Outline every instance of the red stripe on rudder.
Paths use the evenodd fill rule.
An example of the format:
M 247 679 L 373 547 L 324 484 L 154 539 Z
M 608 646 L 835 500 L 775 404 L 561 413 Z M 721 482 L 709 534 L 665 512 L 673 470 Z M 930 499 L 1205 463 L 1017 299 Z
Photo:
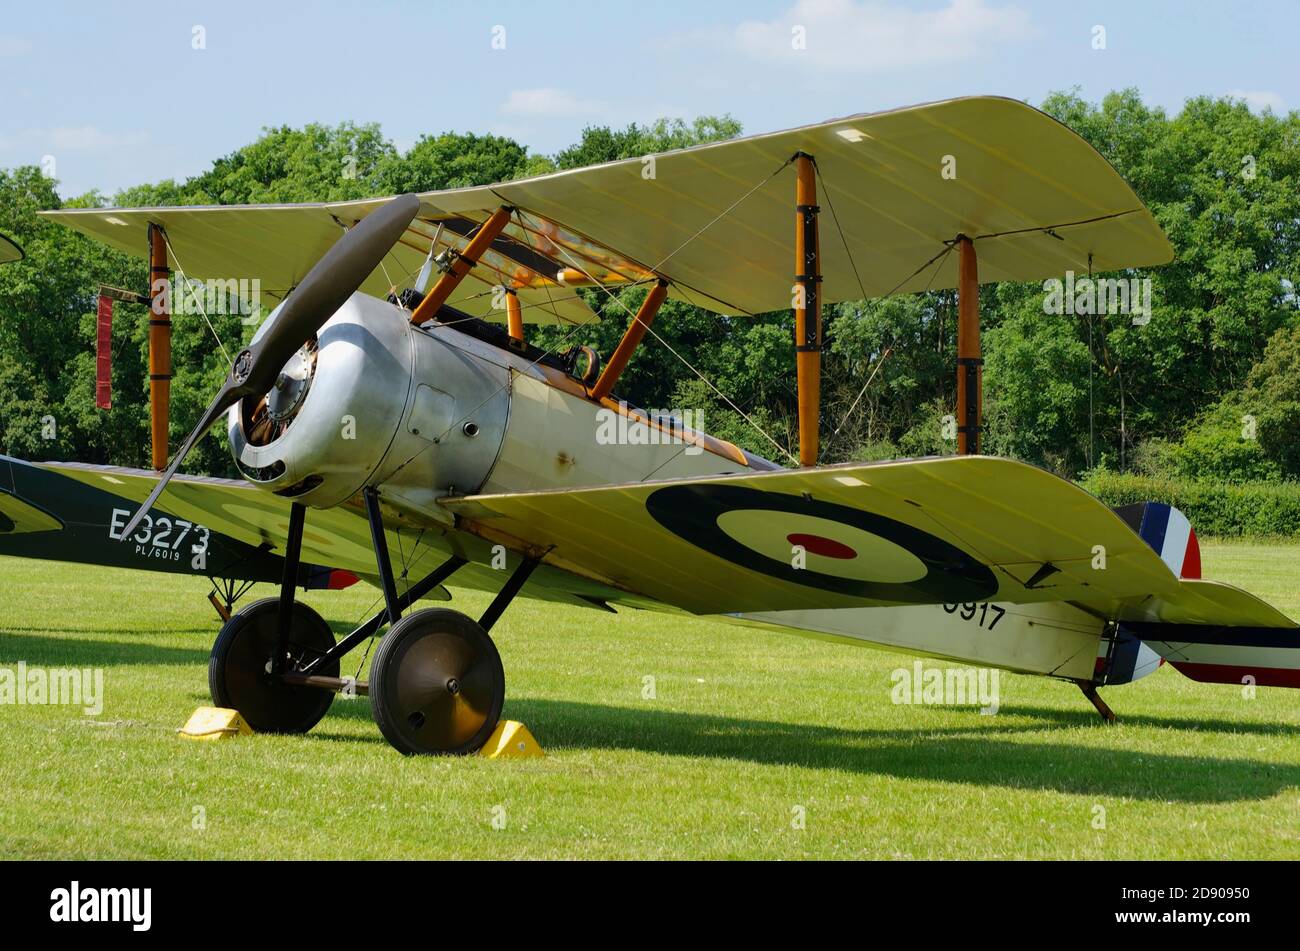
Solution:
M 111 408 L 112 338 L 113 300 L 101 294 L 98 299 L 96 361 L 96 408 L 107 410 Z
M 1185 579 L 1201 579 L 1201 558 L 1199 544 L 1194 528 L 1189 531 L 1189 539 L 1182 566 L 1181 577 Z
M 1198 682 L 1234 684 L 1240 686 L 1244 684 L 1243 678 L 1252 676 L 1254 685 L 1282 687 L 1300 688 L 1300 669 L 1255 667 L 1170 661 L 1173 667 L 1188 678 Z

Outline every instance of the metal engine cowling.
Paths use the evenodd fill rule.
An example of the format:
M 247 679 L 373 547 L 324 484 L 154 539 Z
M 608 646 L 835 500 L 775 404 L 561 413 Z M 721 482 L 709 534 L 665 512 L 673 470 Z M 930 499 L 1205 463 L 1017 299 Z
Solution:
M 449 491 L 472 492 L 484 482 L 499 449 L 509 411 L 508 373 L 503 365 L 455 347 L 454 331 L 430 332 L 412 327 L 405 309 L 360 293 L 353 295 L 284 367 L 272 391 L 263 397 L 247 397 L 229 411 L 228 433 L 236 462 L 247 479 L 275 493 L 321 509 L 346 501 L 367 484 L 384 484 L 400 489 L 406 500 L 427 506 Z

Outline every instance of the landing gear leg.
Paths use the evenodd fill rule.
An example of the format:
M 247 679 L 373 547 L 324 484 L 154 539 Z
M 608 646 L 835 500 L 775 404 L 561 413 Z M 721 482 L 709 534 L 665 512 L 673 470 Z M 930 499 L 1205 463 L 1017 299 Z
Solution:
M 278 634 L 275 652 L 271 659 L 271 674 L 277 676 L 285 672 L 285 661 L 291 629 L 294 594 L 299 568 L 305 519 L 305 506 L 298 503 L 292 503 L 279 601 Z
M 338 678 L 338 659 L 330 653 L 335 643 L 330 626 L 310 607 L 294 600 L 304 522 L 305 508 L 296 504 L 292 508 L 280 597 L 261 600 L 230 616 L 214 643 L 209 666 L 209 687 L 215 705 L 236 709 L 257 732 L 306 733 L 324 716 L 334 698 L 332 693 L 285 681 L 284 673 L 312 664 L 321 676 Z
M 1108 723 L 1113 723 L 1117 721 L 1117 717 L 1100 696 L 1095 685 L 1091 681 L 1081 680 L 1074 681 L 1086 698 L 1090 701 L 1104 721 Z
M 208 593 L 208 599 L 217 613 L 219 618 L 223 623 L 228 622 L 231 618 L 233 605 L 228 602 L 223 602 L 218 596 L 218 592 L 214 589 Z

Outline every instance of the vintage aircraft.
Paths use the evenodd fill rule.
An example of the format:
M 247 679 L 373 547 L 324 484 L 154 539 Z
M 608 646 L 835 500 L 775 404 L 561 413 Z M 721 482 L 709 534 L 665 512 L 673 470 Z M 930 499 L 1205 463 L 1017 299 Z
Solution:
M 1173 253 L 1154 218 L 1108 163 L 1072 130 L 1023 103 L 999 98 L 962 98 L 495 185 L 325 205 L 55 210 L 49 217 L 125 251 L 149 255 L 155 280 L 152 365 L 156 472 L 44 463 L 37 470 L 141 503 L 130 521 L 97 520 L 104 537 L 135 539 L 151 518 L 183 518 L 251 546 L 271 545 L 284 561 L 280 595 L 240 610 L 224 626 L 211 653 L 210 684 L 215 703 L 240 710 L 256 730 L 306 732 L 323 717 L 339 689 L 367 691 L 381 732 L 402 753 L 465 753 L 482 746 L 502 715 L 505 673 L 489 632 L 515 596 L 674 611 L 1073 680 L 1108 717 L 1095 688 L 1137 680 L 1166 660 L 1197 681 L 1300 686 L 1300 628 L 1246 591 L 1199 578 L 1199 549 L 1187 520 L 1166 505 L 1147 503 L 1114 511 L 1073 484 L 1028 464 L 980 455 L 979 283 L 1162 265 Z M 959 289 L 957 456 L 818 467 L 821 304 L 953 286 Z M 785 468 L 666 418 L 651 418 L 612 396 L 619 379 L 667 296 L 734 318 L 793 307 L 799 402 L 798 468 Z M 228 378 L 194 430 L 167 463 L 168 270 L 223 280 L 254 278 L 279 306 L 232 362 Z M 294 594 L 302 558 L 377 579 L 385 607 L 342 640 Z M 636 285 L 647 291 L 605 367 L 591 351 L 547 352 L 527 342 L 528 322 L 579 327 L 596 318 L 575 287 L 610 295 Z M 244 483 L 174 475 L 194 442 L 223 417 Z M 499 593 L 480 619 L 439 607 L 405 612 L 450 578 Z M 386 627 L 365 685 L 340 677 L 340 659 Z M 646 434 L 610 446 L 598 437 L 610 413 Z

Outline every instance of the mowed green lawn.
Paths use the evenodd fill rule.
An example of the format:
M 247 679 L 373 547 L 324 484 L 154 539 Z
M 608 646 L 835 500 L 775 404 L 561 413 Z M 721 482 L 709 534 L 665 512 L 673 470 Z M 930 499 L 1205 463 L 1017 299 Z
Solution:
M 103 667 L 106 699 L 98 718 L 69 707 L 0 706 L 0 856 L 18 858 L 1074 858 L 1300 858 L 1300 692 L 1262 689 L 1250 700 L 1237 687 L 1194 684 L 1168 667 L 1136 684 L 1103 691 L 1122 722 L 1106 727 L 1069 684 L 1022 676 L 1004 677 L 1000 713 L 983 717 L 973 708 L 895 706 L 890 672 L 912 661 L 903 655 L 648 613 L 611 614 L 526 601 L 514 603 L 494 633 L 507 667 L 507 716 L 525 721 L 548 752 L 540 761 L 402 758 L 381 739 L 365 699 L 337 700 L 327 718 L 306 737 L 263 736 L 211 743 L 181 740 L 175 732 L 207 697 L 206 655 L 219 625 L 197 579 L 0 558 L 0 665 Z M 1239 583 L 1300 618 L 1300 546 L 1219 543 L 1204 545 L 1205 576 Z M 361 587 L 308 598 L 342 633 L 374 603 L 374 590 Z M 455 590 L 454 606 L 477 617 L 487 596 Z M 644 698 L 645 677 L 654 677 L 655 698 Z

